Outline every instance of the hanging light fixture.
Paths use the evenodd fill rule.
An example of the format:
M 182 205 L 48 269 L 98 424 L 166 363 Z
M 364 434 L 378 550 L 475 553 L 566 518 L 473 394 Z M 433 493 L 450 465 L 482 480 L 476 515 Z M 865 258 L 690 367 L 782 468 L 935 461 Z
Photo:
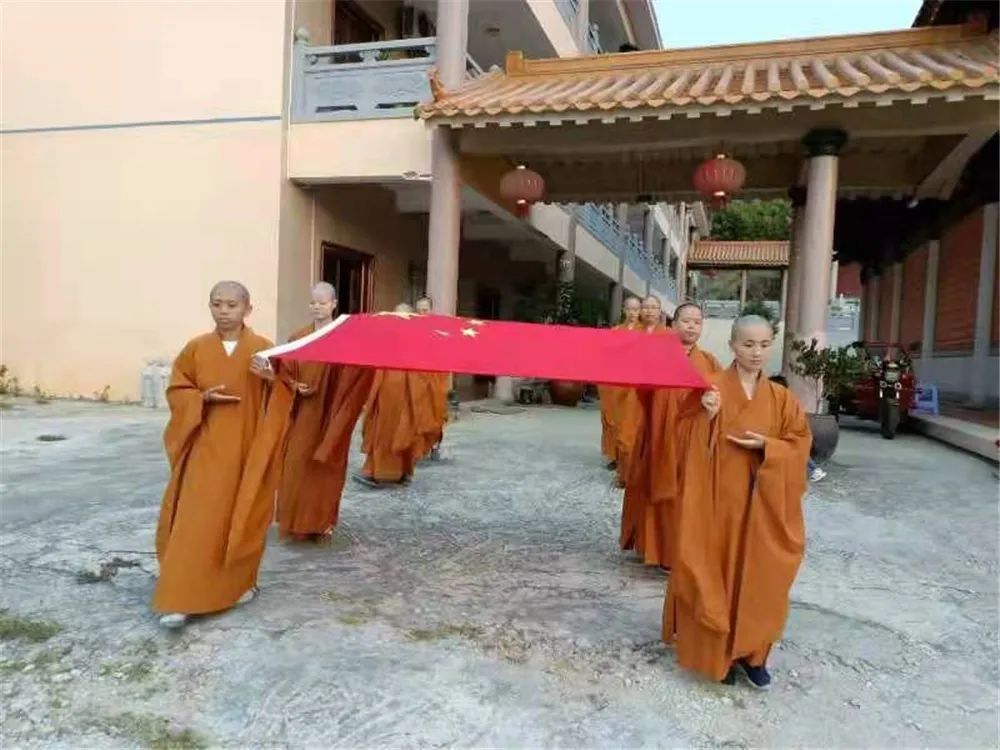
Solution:
M 539 174 L 521 164 L 514 169 L 503 175 L 500 181 L 500 193 L 506 199 L 515 203 L 517 215 L 522 218 L 528 215 L 531 204 L 537 202 L 543 197 L 545 186 L 543 178 Z
M 694 188 L 713 205 L 717 207 L 723 206 L 743 187 L 746 177 L 746 171 L 743 165 L 738 161 L 720 153 L 714 157 L 703 162 L 696 169 L 693 178 Z

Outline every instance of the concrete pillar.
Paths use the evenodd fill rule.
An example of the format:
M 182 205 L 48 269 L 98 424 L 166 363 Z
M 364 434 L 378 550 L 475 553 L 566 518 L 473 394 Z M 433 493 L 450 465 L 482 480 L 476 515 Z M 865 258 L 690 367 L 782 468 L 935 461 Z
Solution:
M 747 299 L 748 273 L 746 269 L 741 270 L 740 293 L 740 311 L 746 305 Z
M 780 308 L 779 313 L 782 321 L 784 321 L 787 306 L 788 292 L 788 273 L 787 269 L 782 269 L 781 274 Z M 786 324 L 783 324 L 783 332 L 785 327 Z
M 831 263 L 830 277 L 829 300 L 832 301 L 836 300 L 839 281 L 839 262 L 835 260 Z
M 558 267 L 558 279 L 560 283 L 573 283 L 575 279 L 576 255 L 576 217 L 571 215 L 569 222 L 569 228 L 567 240 L 567 248 L 559 254 Z
M 623 285 L 619 282 L 612 282 L 611 285 L 608 320 L 612 325 L 616 325 L 621 318 L 623 309 L 624 297 L 624 292 Z
M 838 173 L 838 154 L 848 139 L 845 132 L 838 130 L 817 130 L 809 133 L 803 140 L 809 155 L 807 197 L 802 222 L 800 308 L 796 336 L 807 341 L 816 338 L 821 345 L 825 345 L 829 297 Z
M 899 342 L 901 331 L 901 310 L 903 275 L 903 263 L 897 262 L 891 268 L 891 281 L 892 285 L 891 292 L 890 335 L 890 343 L 895 343 Z
M 983 230 L 982 234 L 974 334 L 973 355 L 969 401 L 972 406 L 985 406 L 989 395 L 990 380 L 988 366 L 988 360 L 990 355 L 992 318 L 996 304 L 994 297 L 994 290 L 996 282 L 998 245 L 998 203 L 992 203 L 983 207 Z
M 921 360 L 921 368 L 925 374 L 933 359 L 934 347 L 936 332 L 936 316 L 939 258 L 939 248 L 940 244 L 938 240 L 933 240 L 928 243 L 927 263 L 926 268 L 923 314 L 922 339 L 920 356 Z
M 784 317 L 782 371 L 787 379 L 791 374 L 789 365 L 792 352 L 791 344 L 798 329 L 799 303 L 801 292 L 801 273 L 802 265 L 800 261 L 803 220 L 806 191 L 803 186 L 795 186 L 788 191 L 792 206 L 792 224 L 789 248 L 788 287 L 786 301 L 781 312 Z
M 815 338 L 820 346 L 825 346 L 828 312 L 838 174 L 838 154 L 848 138 L 841 130 L 817 130 L 809 133 L 802 139 L 808 154 L 807 198 L 803 213 L 800 256 L 801 274 L 798 323 L 793 337 L 808 342 Z M 788 382 L 808 412 L 817 408 L 821 383 L 812 384 L 796 378 Z
M 862 337 L 868 342 L 873 342 L 878 340 L 878 333 L 881 310 L 881 276 L 873 274 L 869 282 L 869 306 L 870 314 L 867 320 L 868 328 Z
M 432 132 L 431 150 L 432 174 L 428 240 L 427 291 L 434 301 L 435 311 L 447 315 L 454 315 L 457 309 L 460 237 L 461 233 L 461 189 L 456 152 L 451 128 L 435 127 Z M 466 63 L 468 0 L 437 0 L 437 67 L 441 82 L 446 89 L 455 89 L 464 82 Z

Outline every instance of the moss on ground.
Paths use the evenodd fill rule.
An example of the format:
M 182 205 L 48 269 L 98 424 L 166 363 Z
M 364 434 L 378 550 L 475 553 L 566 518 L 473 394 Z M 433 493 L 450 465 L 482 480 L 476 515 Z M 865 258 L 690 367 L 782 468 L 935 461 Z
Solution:
M 0 612 L 0 641 L 22 640 L 34 643 L 41 643 L 50 639 L 62 631 L 62 627 L 57 623 L 41 620 L 36 620 L 7 613 L 5 610 Z

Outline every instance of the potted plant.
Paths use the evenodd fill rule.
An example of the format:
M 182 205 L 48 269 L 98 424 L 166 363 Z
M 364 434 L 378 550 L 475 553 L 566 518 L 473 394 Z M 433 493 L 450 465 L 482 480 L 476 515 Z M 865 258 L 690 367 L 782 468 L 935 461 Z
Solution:
M 793 373 L 807 381 L 811 381 L 815 399 L 813 411 L 808 415 L 813 436 L 812 457 L 819 462 L 829 459 L 835 451 L 839 440 L 839 429 L 838 418 L 843 396 L 864 372 L 864 364 L 851 347 L 829 348 L 819 348 L 817 339 L 812 339 L 808 345 L 802 340 L 795 340 L 792 345 L 794 354 L 789 365 Z

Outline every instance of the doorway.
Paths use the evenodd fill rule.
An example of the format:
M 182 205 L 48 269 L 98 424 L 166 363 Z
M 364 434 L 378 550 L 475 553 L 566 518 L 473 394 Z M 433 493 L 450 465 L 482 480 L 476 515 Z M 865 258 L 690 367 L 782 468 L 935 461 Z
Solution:
M 371 311 L 373 306 L 373 256 L 329 242 L 322 242 L 323 258 L 322 279 L 335 287 L 338 300 L 338 311 L 343 314 L 367 313 Z

